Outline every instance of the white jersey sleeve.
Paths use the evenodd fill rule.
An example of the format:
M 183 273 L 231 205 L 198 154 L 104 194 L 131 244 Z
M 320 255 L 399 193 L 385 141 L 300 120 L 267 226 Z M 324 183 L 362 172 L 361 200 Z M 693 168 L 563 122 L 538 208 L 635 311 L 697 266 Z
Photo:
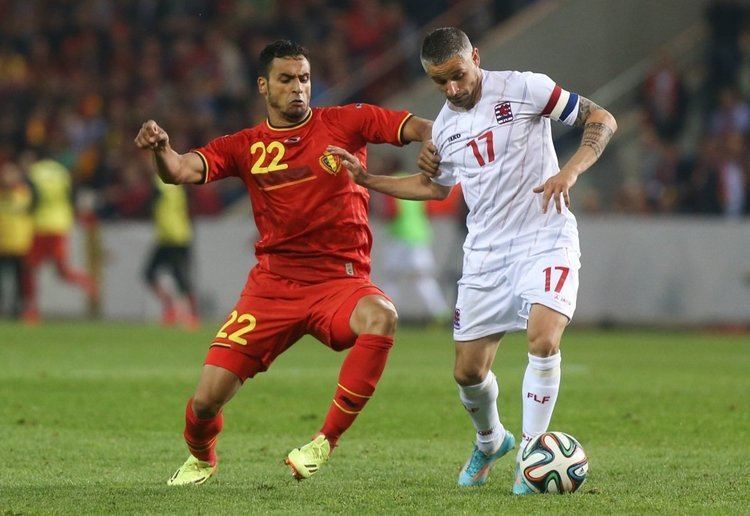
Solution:
M 579 106 L 579 95 L 575 93 L 564 90 L 549 77 L 543 74 L 529 72 L 525 72 L 524 75 L 529 92 L 531 101 L 534 107 L 540 115 L 560 122 L 569 126 L 573 125 L 578 114 Z
M 455 162 L 456 161 L 443 159 L 440 162 L 437 176 L 431 178 L 432 181 L 443 186 L 454 186 L 460 182 L 458 167 Z M 433 126 L 432 134 L 433 138 L 433 142 L 436 147 L 438 155 L 444 158 L 443 152 L 448 152 L 446 145 L 451 136 L 446 134 L 447 129 L 444 125 L 442 116 L 439 115 Z

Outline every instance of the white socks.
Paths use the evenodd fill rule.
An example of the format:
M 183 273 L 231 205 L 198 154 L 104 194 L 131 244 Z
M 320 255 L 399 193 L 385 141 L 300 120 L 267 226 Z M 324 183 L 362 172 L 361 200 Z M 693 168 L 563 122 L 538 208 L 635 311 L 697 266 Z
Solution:
M 458 386 L 461 401 L 471 418 L 477 433 L 477 447 L 486 454 L 494 453 L 500 445 L 505 435 L 505 430 L 499 419 L 497 406 L 498 388 L 496 378 L 491 370 L 481 384 L 470 386 Z
M 547 431 L 555 405 L 558 394 L 560 382 L 560 372 L 561 356 L 559 350 L 557 354 L 544 358 L 528 354 L 529 362 L 524 377 L 522 389 L 522 405 L 523 409 L 522 426 L 523 435 L 519 450 L 519 454 L 532 438 Z

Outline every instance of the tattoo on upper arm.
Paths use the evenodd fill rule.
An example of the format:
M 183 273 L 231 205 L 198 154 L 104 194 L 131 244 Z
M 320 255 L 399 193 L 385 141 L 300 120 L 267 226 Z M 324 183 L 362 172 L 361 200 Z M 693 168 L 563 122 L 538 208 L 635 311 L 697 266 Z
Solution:
M 587 146 L 591 148 L 599 159 L 604 149 L 613 135 L 612 129 L 603 123 L 596 122 L 594 123 L 589 123 L 585 125 L 583 135 L 581 146 Z
M 613 135 L 612 129 L 603 123 L 595 122 L 586 123 L 590 115 L 593 111 L 603 109 L 591 100 L 581 96 L 579 99 L 579 109 L 577 117 L 574 123 L 575 127 L 584 128 L 581 146 L 588 146 L 594 151 L 597 158 L 600 157 L 604 149 Z
M 576 127 L 583 128 L 587 119 L 591 112 L 602 108 L 598 105 L 592 101 L 582 96 L 579 96 L 579 108 L 577 117 L 573 125 Z

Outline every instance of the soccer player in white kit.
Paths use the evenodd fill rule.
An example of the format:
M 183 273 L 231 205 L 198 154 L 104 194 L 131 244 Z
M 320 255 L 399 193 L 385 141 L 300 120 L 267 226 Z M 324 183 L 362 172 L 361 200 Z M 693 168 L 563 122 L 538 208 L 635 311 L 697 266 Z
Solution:
M 379 176 L 366 172 L 352 155 L 335 147 L 329 149 L 342 157 L 342 162 L 358 184 L 393 196 L 408 199 L 444 199 L 454 185 L 460 182 L 469 208 L 462 277 L 459 282 L 454 321 L 456 352 L 454 375 L 461 399 L 476 429 L 476 445 L 458 477 L 459 486 L 484 485 L 495 461 L 515 447 L 515 436 L 500 423 L 497 406 L 498 384 L 491 368 L 501 338 L 508 332 L 527 330 L 528 362 L 522 386 L 522 438 L 518 454 L 533 437 L 547 431 L 560 387 L 560 339 L 576 308 L 580 254 L 576 221 L 570 209 L 569 191 L 579 176 L 597 160 L 618 126 L 613 116 L 590 100 L 562 88 L 546 75 L 527 72 L 481 70 L 478 51 L 459 28 L 440 28 L 430 33 L 423 42 L 421 60 L 427 73 L 448 98 L 433 126 L 434 158 L 423 152 L 418 162 L 425 173 L 402 177 Z M 551 136 L 550 119 L 584 129 L 580 148 L 561 169 L 558 163 Z M 516 468 L 515 494 L 531 493 Z

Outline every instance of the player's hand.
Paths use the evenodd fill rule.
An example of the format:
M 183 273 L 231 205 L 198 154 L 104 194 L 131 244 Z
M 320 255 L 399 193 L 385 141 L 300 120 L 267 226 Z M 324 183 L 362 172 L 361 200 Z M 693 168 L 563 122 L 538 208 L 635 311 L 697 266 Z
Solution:
M 168 134 L 153 120 L 149 120 L 144 123 L 134 141 L 137 146 L 142 149 L 158 151 L 167 147 L 169 142 Z
M 436 177 L 438 174 L 438 170 L 440 161 L 440 157 L 437 153 L 437 149 L 431 140 L 427 140 L 422 143 L 421 149 L 417 160 L 417 164 L 427 177 Z
M 367 186 L 367 180 L 369 176 L 359 160 L 359 159 L 344 149 L 330 144 L 327 148 L 328 152 L 341 158 L 342 165 L 346 168 L 350 176 L 354 182 L 362 186 Z
M 558 213 L 562 213 L 561 196 L 565 203 L 566 207 L 570 208 L 570 201 L 569 190 L 575 183 L 577 179 L 576 174 L 563 170 L 551 177 L 543 184 L 533 189 L 533 193 L 542 193 L 542 212 L 546 213 L 551 199 L 554 199 L 555 206 Z

